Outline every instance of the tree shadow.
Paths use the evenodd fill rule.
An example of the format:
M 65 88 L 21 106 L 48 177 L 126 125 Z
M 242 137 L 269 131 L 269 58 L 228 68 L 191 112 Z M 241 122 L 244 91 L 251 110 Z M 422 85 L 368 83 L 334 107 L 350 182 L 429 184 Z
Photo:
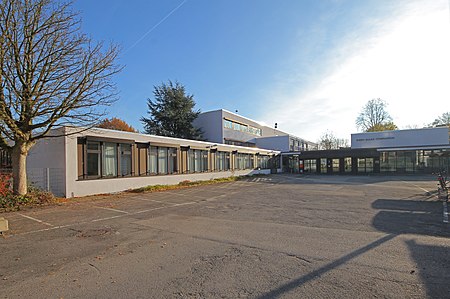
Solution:
M 427 201 L 425 196 L 422 195 L 424 200 L 410 199 L 378 199 L 371 205 L 375 209 L 380 210 L 373 219 L 372 224 L 379 231 L 387 233 L 387 235 L 365 246 L 355 250 L 346 255 L 311 272 L 276 288 L 258 297 L 260 299 L 276 298 L 303 285 L 308 282 L 319 278 L 324 274 L 377 247 L 399 235 L 406 234 L 416 234 L 429 236 L 450 238 L 450 228 L 448 224 L 444 224 L 442 220 L 442 202 L 436 201 Z M 450 251 L 448 247 L 442 246 L 427 245 L 417 244 L 414 240 L 405 241 L 412 257 L 418 266 L 418 270 L 420 277 L 426 288 L 428 295 L 433 298 L 450 298 Z
M 418 268 L 418 273 L 422 281 L 426 287 L 427 295 L 431 298 L 450 298 L 450 260 L 449 247 L 424 244 L 419 244 L 414 240 L 408 240 L 406 243 L 413 259 L 416 261 Z
M 436 201 L 426 201 L 397 199 L 377 199 L 372 205 L 372 207 L 381 211 L 377 213 L 372 222 L 374 226 L 377 230 L 391 234 L 415 234 L 442 237 L 450 237 L 450 230 L 447 224 L 443 223 L 442 202 Z
M 320 278 L 324 274 L 338 267 L 363 254 L 375 248 L 392 239 L 397 235 L 393 234 L 389 234 L 365 246 L 353 251 L 346 255 L 332 262 L 325 265 L 320 268 L 287 283 L 257 298 L 260 299 L 266 299 L 275 298 L 281 296 L 281 295 L 301 286 L 310 281 Z
M 450 229 L 449 225 L 443 222 L 443 203 L 439 201 L 430 201 L 387 199 L 379 199 L 371 205 L 376 209 L 382 210 L 373 218 L 373 225 L 377 230 L 392 234 L 411 234 L 450 238 Z M 418 274 L 425 286 L 427 295 L 433 298 L 450 298 L 450 247 L 425 244 L 418 244 L 415 240 L 411 239 L 406 241 L 411 256 L 418 266 Z

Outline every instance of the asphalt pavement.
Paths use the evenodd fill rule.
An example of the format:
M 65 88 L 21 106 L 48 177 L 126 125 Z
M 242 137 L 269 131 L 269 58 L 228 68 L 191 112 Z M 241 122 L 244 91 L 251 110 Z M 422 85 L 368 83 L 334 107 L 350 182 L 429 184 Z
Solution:
M 10 229 L 5 238 L 0 238 L 0 298 L 377 298 L 450 298 L 450 225 L 446 222 L 447 206 L 436 198 L 434 177 L 325 176 L 271 175 L 214 185 L 151 193 L 127 193 L 70 200 L 65 204 L 1 214 L 9 220 Z

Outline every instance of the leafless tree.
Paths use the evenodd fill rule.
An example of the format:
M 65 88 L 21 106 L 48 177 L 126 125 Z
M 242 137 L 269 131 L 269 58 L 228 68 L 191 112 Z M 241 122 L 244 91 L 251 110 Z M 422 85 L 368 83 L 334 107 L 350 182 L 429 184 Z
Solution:
M 366 132 L 382 131 L 387 130 L 392 130 L 397 128 L 393 122 L 392 123 L 392 118 L 386 110 L 387 103 L 383 100 L 379 98 L 368 101 L 357 118 L 356 123 L 357 127 Z
M 0 146 L 11 150 L 13 167 L 14 194 L 27 194 L 26 167 L 27 153 L 37 140 L 46 137 L 51 129 L 65 125 L 92 126 L 105 114 L 105 108 L 116 100 L 117 93 L 111 77 L 122 69 L 114 63 L 118 54 L 118 47 L 113 45 L 107 47 L 100 43 L 95 43 L 81 32 L 79 14 L 71 10 L 71 3 L 65 3 L 55 0 L 1 0 L 0 6 Z
M 333 132 L 329 131 L 326 131 L 320 138 L 317 143 L 318 143 L 318 148 L 322 150 L 326 150 L 337 149 L 349 146 L 348 141 L 348 140 L 336 137 Z
M 428 125 L 428 127 L 434 127 L 445 126 L 449 126 L 450 128 L 450 110 L 449 112 L 445 112 L 440 116 L 433 121 L 433 122 Z

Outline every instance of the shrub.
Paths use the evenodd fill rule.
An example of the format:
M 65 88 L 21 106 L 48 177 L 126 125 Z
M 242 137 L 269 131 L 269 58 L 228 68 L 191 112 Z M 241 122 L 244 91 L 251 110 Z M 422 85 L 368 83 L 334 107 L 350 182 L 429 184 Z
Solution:
M 29 206 L 33 206 L 47 204 L 55 202 L 55 198 L 52 193 L 40 190 L 34 187 L 29 187 L 28 193 L 25 195 L 13 195 L 10 188 L 11 180 L 7 181 L 9 185 L 3 184 L 4 180 L 0 179 L 0 210 L 7 211 L 18 210 L 22 207 Z
M 12 194 L 11 187 L 11 175 L 7 174 L 1 174 L 0 172 L 0 197 L 6 197 Z

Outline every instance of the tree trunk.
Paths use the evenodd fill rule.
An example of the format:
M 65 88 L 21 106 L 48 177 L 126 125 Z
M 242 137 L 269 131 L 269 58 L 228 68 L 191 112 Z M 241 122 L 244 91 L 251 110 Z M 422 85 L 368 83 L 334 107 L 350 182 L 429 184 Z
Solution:
M 26 163 L 27 155 L 30 147 L 26 143 L 20 142 L 16 142 L 12 149 L 12 163 L 13 185 L 13 193 L 16 195 L 23 195 L 27 194 L 27 184 Z

